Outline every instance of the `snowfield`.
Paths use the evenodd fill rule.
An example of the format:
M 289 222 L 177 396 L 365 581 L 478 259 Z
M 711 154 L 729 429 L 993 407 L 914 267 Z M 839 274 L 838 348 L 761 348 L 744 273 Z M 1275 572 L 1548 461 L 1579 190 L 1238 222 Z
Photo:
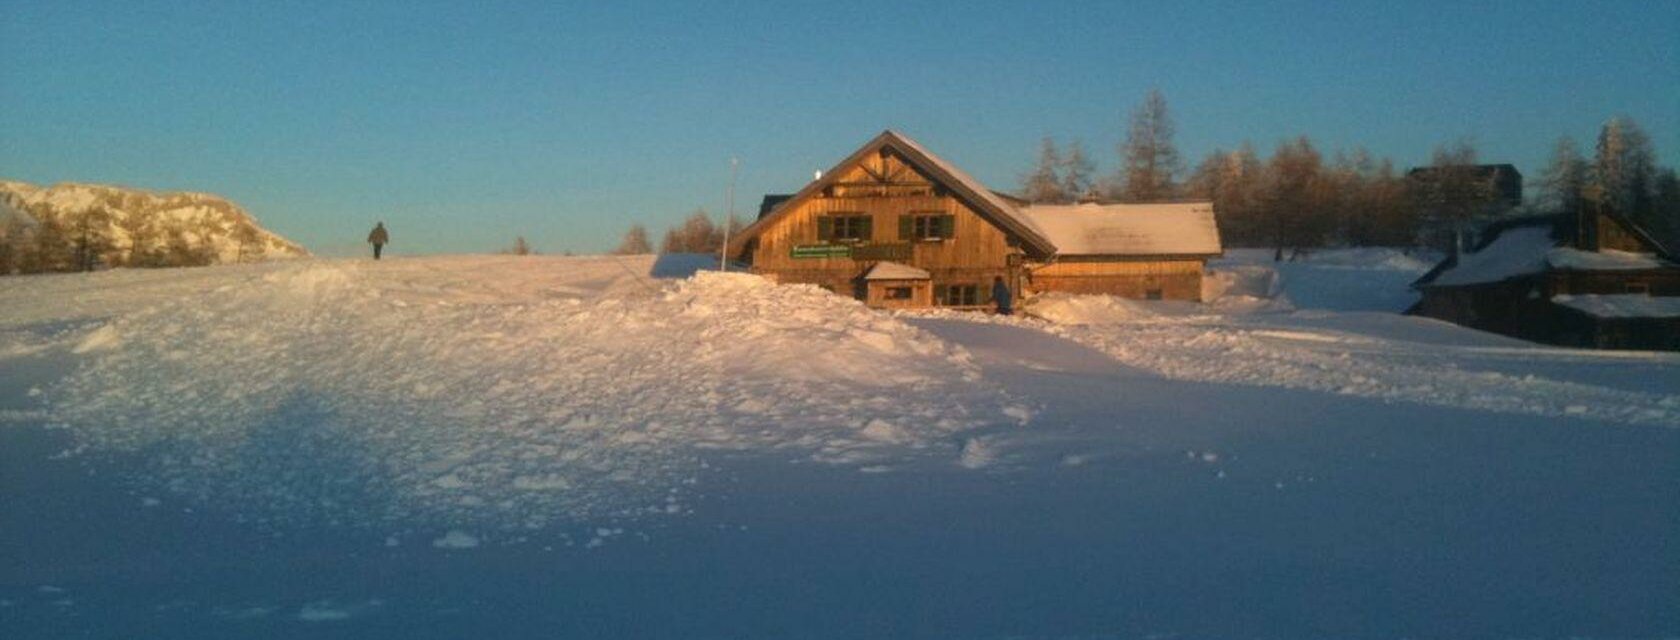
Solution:
M 883 313 L 809 286 L 774 286 L 755 276 L 701 270 L 705 257 L 457 257 L 333 260 L 0 279 L 0 637 L 313 637 L 330 628 L 355 637 L 1127 637 L 1669 636 L 1680 627 L 1680 354 L 1559 350 L 1396 314 L 1414 299 L 1404 286 L 1432 263 L 1393 251 L 1360 249 L 1274 265 L 1263 252 L 1237 251 L 1211 266 L 1207 305 L 1054 295 L 1027 301 L 1022 318 L 938 311 Z
M 50 390 L 52 420 L 70 430 L 90 455 L 144 453 L 153 467 L 144 479 L 198 500 L 236 503 L 257 521 L 310 518 L 371 525 L 419 518 L 538 529 L 558 517 L 677 513 L 701 466 L 696 451 L 708 449 L 774 450 L 822 462 L 860 464 L 923 455 L 958 456 L 961 431 L 1021 421 L 1007 413 L 1009 393 L 985 382 L 965 351 L 903 323 L 812 287 L 778 287 L 751 275 L 701 272 L 686 280 L 654 282 L 651 257 L 596 260 L 473 258 L 382 262 L 307 262 L 246 269 L 160 305 L 140 306 L 86 331 L 51 337 L 86 363 Z M 26 352 L 50 344 L 22 329 L 8 340 Z M 108 287 L 128 286 L 119 276 Z

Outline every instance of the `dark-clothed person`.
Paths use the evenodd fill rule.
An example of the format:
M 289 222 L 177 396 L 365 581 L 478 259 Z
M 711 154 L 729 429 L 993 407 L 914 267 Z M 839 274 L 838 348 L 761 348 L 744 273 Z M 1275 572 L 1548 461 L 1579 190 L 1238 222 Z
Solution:
M 994 282 L 992 286 L 992 297 L 996 307 L 996 312 L 1000 315 L 1012 315 L 1011 292 L 1003 278 L 1000 276 L 994 278 Z
M 367 242 L 371 244 L 373 248 L 373 256 L 376 260 L 380 259 L 383 246 L 389 242 L 389 235 L 382 221 L 377 223 L 368 236 Z

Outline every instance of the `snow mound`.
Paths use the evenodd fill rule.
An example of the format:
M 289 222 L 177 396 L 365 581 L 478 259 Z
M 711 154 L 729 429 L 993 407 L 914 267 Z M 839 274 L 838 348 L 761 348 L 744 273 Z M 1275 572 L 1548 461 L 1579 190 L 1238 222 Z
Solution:
M 811 286 L 779 286 L 745 274 L 702 272 L 681 281 L 647 281 L 645 286 L 571 286 L 564 297 L 545 297 L 574 271 L 592 273 L 590 260 L 478 261 L 472 271 L 437 268 L 449 261 L 381 265 L 348 261 L 269 264 L 261 277 L 235 277 L 190 299 L 122 314 L 90 336 L 82 367 L 51 391 L 50 414 L 96 456 L 136 455 L 147 466 L 140 481 L 196 500 L 231 505 L 259 524 L 299 519 L 361 524 L 422 520 L 489 528 L 534 527 L 566 518 L 626 518 L 680 511 L 672 504 L 696 489 L 707 450 L 760 451 L 849 465 L 926 456 L 958 459 L 964 430 L 1016 423 L 1007 394 L 986 383 L 967 352 L 890 316 Z
M 1113 296 L 1099 295 L 1083 295 L 1054 292 L 1033 297 L 1026 302 L 1025 311 L 1055 323 L 1066 325 L 1096 325 L 1111 324 L 1141 320 L 1156 317 L 1156 313 L 1146 308 L 1147 303 Z

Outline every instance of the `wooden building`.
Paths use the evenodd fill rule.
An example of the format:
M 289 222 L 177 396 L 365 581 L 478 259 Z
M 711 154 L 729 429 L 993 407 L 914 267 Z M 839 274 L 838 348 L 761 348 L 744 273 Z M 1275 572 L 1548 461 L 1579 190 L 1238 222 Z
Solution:
M 1626 218 L 1604 210 L 1579 214 L 1518 218 L 1487 227 L 1475 251 L 1448 258 L 1413 284 L 1423 297 L 1408 313 L 1432 317 L 1483 330 L 1550 344 L 1603 348 L 1680 350 L 1680 265 L 1656 240 Z
M 880 307 L 990 308 L 993 279 L 1002 277 L 1017 298 L 1024 292 L 1064 291 L 1166 299 L 1199 300 L 1205 260 L 1223 253 L 1210 203 L 1182 203 L 1141 205 L 1034 205 L 993 191 L 907 137 L 886 130 L 794 194 L 766 196 L 758 219 L 730 241 L 730 256 L 750 265 L 752 271 L 783 283 L 811 283 Z

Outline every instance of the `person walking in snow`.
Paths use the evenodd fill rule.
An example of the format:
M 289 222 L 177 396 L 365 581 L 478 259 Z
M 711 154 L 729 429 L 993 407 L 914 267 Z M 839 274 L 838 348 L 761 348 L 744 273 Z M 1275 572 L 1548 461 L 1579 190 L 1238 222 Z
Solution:
M 1000 315 L 1011 315 L 1012 311 L 1011 300 L 1011 291 L 1001 276 L 996 276 L 992 288 L 992 297 L 996 306 L 996 312 Z
M 379 260 L 382 252 L 382 247 L 389 242 L 389 235 L 381 220 L 376 225 L 369 234 L 367 240 L 373 246 L 373 255 L 375 260 Z

